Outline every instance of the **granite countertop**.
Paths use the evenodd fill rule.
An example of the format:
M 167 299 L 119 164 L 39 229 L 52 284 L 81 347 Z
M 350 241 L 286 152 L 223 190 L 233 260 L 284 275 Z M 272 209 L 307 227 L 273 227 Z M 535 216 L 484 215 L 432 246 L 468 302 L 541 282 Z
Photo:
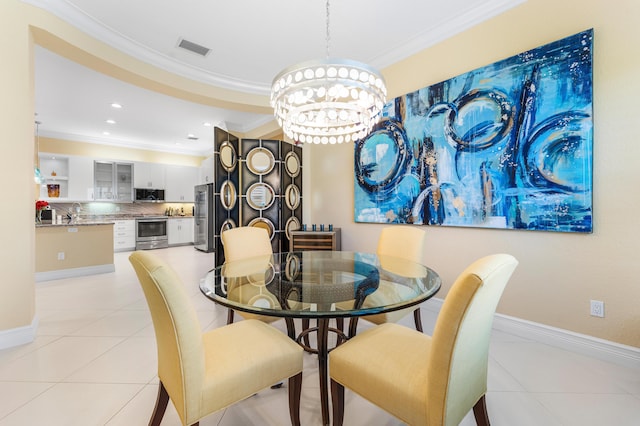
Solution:
M 140 218 L 150 217 L 157 218 L 165 218 L 169 220 L 174 219 L 194 218 L 194 215 L 186 215 L 182 216 L 176 215 L 172 216 L 154 215 L 105 215 L 103 216 L 89 216 L 81 217 L 77 220 L 69 223 L 67 219 L 63 220 L 63 223 L 50 224 L 36 223 L 36 227 L 75 226 L 106 225 L 112 225 L 119 220 L 134 220 Z
M 79 221 L 75 221 L 71 223 L 65 220 L 63 223 L 49 224 L 40 223 L 36 223 L 36 228 L 47 227 L 72 227 L 85 226 L 108 225 L 114 225 L 114 220 L 86 220 L 80 219 Z
M 113 221 L 120 220 L 132 220 L 146 218 L 162 218 L 173 219 L 192 218 L 195 216 L 191 215 L 183 215 L 185 216 L 176 215 L 170 216 L 154 214 L 142 215 L 138 214 L 136 215 L 126 214 L 121 215 L 110 215 L 100 216 L 100 219 L 105 220 L 109 220 Z M 88 216 L 86 220 L 89 220 Z

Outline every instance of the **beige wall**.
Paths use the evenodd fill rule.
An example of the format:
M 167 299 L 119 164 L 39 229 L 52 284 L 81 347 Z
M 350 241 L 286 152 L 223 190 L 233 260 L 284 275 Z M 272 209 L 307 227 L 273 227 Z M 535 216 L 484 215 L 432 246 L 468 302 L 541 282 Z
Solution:
M 637 126 L 640 65 L 640 1 L 628 0 L 609 3 L 598 0 L 528 0 L 525 4 L 442 43 L 384 71 L 391 97 L 401 95 L 589 28 L 594 28 L 594 233 L 589 235 L 478 229 L 425 227 L 430 247 L 425 261 L 441 274 L 445 285 L 437 297 L 443 298 L 460 270 L 476 258 L 494 252 L 513 253 L 521 262 L 499 306 L 500 313 L 633 346 L 640 346 L 640 259 L 639 255 L 640 221 L 636 216 L 640 206 L 638 159 L 640 155 L 640 146 L 637 142 Z M 344 250 L 373 250 L 382 225 L 355 224 L 353 217 L 353 145 L 340 146 L 312 146 L 304 159 L 313 160 L 305 201 L 311 213 L 305 222 L 331 222 L 342 227 Z M 602 319 L 589 316 L 589 299 L 604 300 L 606 317 Z
M 100 225 L 62 226 L 40 227 L 36 229 L 36 272 L 43 272 L 114 264 L 114 247 L 113 224 L 102 224 Z M 60 260 L 57 255 L 64 252 L 64 259 Z
M 433 248 L 424 259 L 441 274 L 446 284 L 438 297 L 443 297 L 459 271 L 475 258 L 493 252 L 511 252 L 522 261 L 498 309 L 501 313 L 629 345 L 640 346 L 640 315 L 637 308 L 640 300 L 638 245 L 640 222 L 633 215 L 639 210 L 637 158 L 640 154 L 640 145 L 636 143 L 633 121 L 640 112 L 634 101 L 638 90 L 635 82 L 640 72 L 640 24 L 640 1 L 620 0 L 613 6 L 599 0 L 528 0 L 525 4 L 385 70 L 391 98 L 592 27 L 595 31 L 594 234 L 588 235 L 434 227 L 425 228 Z M 11 102 L 2 102 L 3 138 L 0 149 L 3 158 L 11 158 L 0 170 L 2 181 L 24 183 L 5 186 L 5 197 L 13 202 L 12 219 L 0 222 L 3 240 L 12 242 L 0 249 L 4 277 L 0 282 L 0 331 L 29 324 L 34 315 L 33 276 L 34 270 L 33 183 L 33 132 L 32 35 L 39 44 L 85 65 L 142 86 L 191 101 L 217 106 L 235 106 L 245 111 L 268 112 L 268 99 L 225 91 L 168 74 L 105 46 L 44 12 L 15 0 L 0 1 L 0 27 L 3 33 L 0 50 L 5 61 L 0 69 L 0 90 Z M 353 145 L 306 147 L 303 155 L 305 222 L 332 223 L 343 228 L 343 249 L 373 251 L 382 225 L 355 224 L 353 220 Z M 605 301 L 606 319 L 593 318 L 588 315 L 590 298 Z M 273 133 L 273 126 L 260 131 Z
M 47 153 L 91 157 L 95 159 L 134 161 L 169 164 L 187 166 L 200 167 L 202 161 L 205 157 L 146 150 L 128 148 L 56 139 L 52 138 L 39 137 L 39 151 Z
M 0 91 L 2 98 L 0 105 L 0 120 L 2 124 L 2 137 L 0 141 L 0 156 L 2 163 L 0 170 L 0 178 L 3 183 L 3 198 L 10 204 L 0 221 L 0 233 L 3 242 L 0 246 L 0 258 L 2 274 L 0 281 L 0 331 L 28 326 L 32 322 L 35 312 L 34 285 L 34 187 L 33 160 L 34 146 L 33 142 L 34 126 L 33 75 L 31 69 L 33 50 L 26 17 L 22 7 L 17 7 L 14 1 L 2 1 L 0 5 L 0 54 L 2 58 L 0 69 Z

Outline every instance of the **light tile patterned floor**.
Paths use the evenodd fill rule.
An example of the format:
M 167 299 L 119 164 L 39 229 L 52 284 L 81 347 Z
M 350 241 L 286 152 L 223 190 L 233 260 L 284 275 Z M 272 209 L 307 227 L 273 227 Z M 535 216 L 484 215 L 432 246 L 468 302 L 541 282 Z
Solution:
M 128 260 L 128 253 L 116 253 L 116 272 L 107 274 L 39 283 L 36 288 L 37 310 L 40 321 L 37 338 L 33 343 L 0 351 L 0 426 L 57 425 L 146 425 L 154 405 L 157 390 L 155 338 L 150 316 L 140 287 Z M 614 425 L 640 425 L 640 371 L 622 367 L 503 333 L 494 331 L 490 350 L 488 408 L 493 426 Z M 213 264 L 213 255 L 199 252 L 189 246 L 154 251 L 170 263 L 182 278 L 197 310 L 203 330 L 224 325 L 227 311 L 213 304 L 200 294 L 198 287 L 199 280 Z M 289 424 L 286 392 L 284 388 L 275 390 L 268 389 L 230 408 L 203 419 L 200 424 L 204 426 L 276 426 Z M 403 425 L 399 421 L 348 391 L 346 397 L 345 426 L 380 426 Z M 309 426 L 321 425 L 317 367 L 315 356 L 306 354 L 302 398 L 302 425 Z M 171 403 L 161 425 L 167 426 L 181 424 Z M 427 333 L 432 330 L 436 315 L 429 309 L 422 309 Z M 471 414 L 462 421 L 463 426 L 476 425 Z M 284 331 L 284 321 L 273 323 Z M 411 326 L 411 317 L 405 323 Z

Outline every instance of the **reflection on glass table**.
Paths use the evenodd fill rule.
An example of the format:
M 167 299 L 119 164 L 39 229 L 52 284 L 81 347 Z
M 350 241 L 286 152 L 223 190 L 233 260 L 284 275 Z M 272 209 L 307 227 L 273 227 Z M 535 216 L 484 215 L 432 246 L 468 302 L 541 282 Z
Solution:
M 347 336 L 341 330 L 329 327 L 329 320 L 333 318 L 353 318 L 397 310 L 416 305 L 430 298 L 440 289 L 441 281 L 436 272 L 424 265 L 412 262 L 405 259 L 368 253 L 333 251 L 304 251 L 280 253 L 226 263 L 213 269 L 201 281 L 200 286 L 202 293 L 215 302 L 232 309 L 257 314 L 286 318 L 288 335 L 308 350 L 318 354 L 323 424 L 329 424 L 327 359 L 330 349 L 328 345 L 328 333 L 332 332 L 338 334 L 338 345 L 355 334 L 355 321 L 352 321 Z M 293 318 L 317 319 L 317 327 L 309 328 L 296 336 Z M 317 350 L 302 343 L 303 338 L 311 332 L 317 333 Z

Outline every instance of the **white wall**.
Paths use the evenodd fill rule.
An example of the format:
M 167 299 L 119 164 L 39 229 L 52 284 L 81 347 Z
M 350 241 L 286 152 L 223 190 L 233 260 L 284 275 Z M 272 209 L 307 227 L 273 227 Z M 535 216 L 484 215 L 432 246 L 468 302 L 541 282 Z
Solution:
M 638 134 L 640 59 L 640 1 L 623 0 L 612 3 L 597 0 L 529 0 L 524 4 L 383 71 L 392 98 L 590 28 L 594 28 L 594 233 L 585 234 L 436 227 L 426 227 L 430 250 L 424 260 L 440 274 L 446 284 L 437 296 L 443 298 L 458 273 L 474 259 L 493 252 L 508 252 L 516 256 L 521 262 L 501 301 L 498 311 L 504 314 L 625 344 L 640 347 L 640 220 L 637 216 L 640 206 L 640 183 Z M 306 170 L 309 186 L 304 191 L 309 215 L 304 219 L 306 223 L 331 223 L 342 228 L 342 247 L 346 250 L 373 251 L 382 225 L 353 223 L 354 145 L 337 146 L 310 146 L 305 157 L 310 163 Z M 589 316 L 589 299 L 604 300 L 606 317 L 602 319 Z

